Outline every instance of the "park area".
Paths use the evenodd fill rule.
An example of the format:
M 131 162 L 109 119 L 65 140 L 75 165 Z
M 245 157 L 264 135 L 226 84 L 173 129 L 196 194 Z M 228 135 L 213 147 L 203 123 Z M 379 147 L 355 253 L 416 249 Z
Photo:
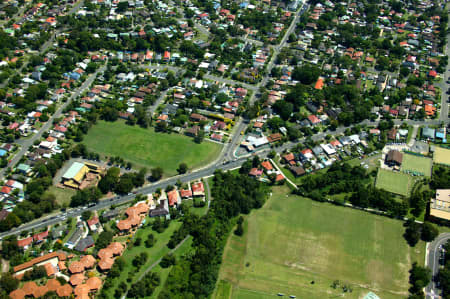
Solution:
M 392 193 L 401 195 L 406 196 L 408 195 L 412 187 L 413 182 L 413 178 L 409 175 L 404 173 L 399 172 L 395 172 L 379 168 L 376 180 L 376 188 L 383 189 Z
M 188 164 L 189 169 L 193 169 L 207 164 L 217 158 L 220 152 L 222 147 L 216 143 L 205 141 L 200 144 L 195 143 L 192 138 L 178 134 L 156 133 L 153 128 L 146 129 L 136 126 L 131 126 L 127 125 L 122 121 L 110 122 L 100 121 L 90 129 L 83 142 L 89 150 L 105 156 L 118 156 L 138 167 L 142 167 L 153 168 L 158 166 L 163 168 L 165 176 L 171 176 L 176 174 L 176 170 L 181 162 Z
M 434 153 L 433 158 L 434 163 L 447 165 L 450 166 L 450 149 L 443 148 L 436 145 Z
M 213 298 L 217 299 L 228 298 L 248 299 L 257 298 L 275 298 L 277 294 L 294 295 L 298 298 L 330 298 L 343 296 L 343 285 L 350 287 L 353 291 L 345 293 L 345 298 L 363 298 L 370 290 L 382 298 L 404 298 L 408 296 L 409 269 L 414 261 L 423 264 L 425 249 L 424 243 L 420 242 L 415 248 L 410 248 L 402 236 L 404 229 L 401 221 L 371 214 L 354 209 L 317 202 L 291 194 L 287 186 L 273 188 L 273 194 L 261 209 L 252 211 L 244 223 L 244 234 L 241 238 L 231 233 L 225 248 L 219 278 Z M 339 279 L 339 285 L 334 288 L 332 283 Z
M 412 174 L 423 175 L 427 177 L 431 177 L 432 164 L 432 160 L 430 158 L 404 153 L 403 155 L 403 159 L 401 167 L 401 171 L 410 173 Z

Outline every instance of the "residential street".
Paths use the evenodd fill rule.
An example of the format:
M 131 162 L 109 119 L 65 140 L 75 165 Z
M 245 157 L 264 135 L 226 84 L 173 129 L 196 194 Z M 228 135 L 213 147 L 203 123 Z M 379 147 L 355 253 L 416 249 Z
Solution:
M 58 118 L 61 116 L 62 112 L 72 100 L 78 97 L 85 89 L 89 88 L 92 83 L 96 77 L 98 73 L 103 72 L 106 68 L 106 64 L 99 68 L 95 73 L 91 74 L 79 88 L 72 92 L 72 94 L 68 100 L 60 106 L 44 125 L 40 128 L 38 132 L 29 138 L 24 139 L 20 139 L 18 143 L 21 145 L 20 151 L 9 161 L 8 166 L 9 167 L 16 165 L 25 154 L 28 150 L 30 146 L 32 146 L 35 140 L 39 140 L 44 132 L 49 130 L 53 124 L 53 120 Z M 0 169 L 0 179 L 3 179 L 4 174 L 7 168 Z

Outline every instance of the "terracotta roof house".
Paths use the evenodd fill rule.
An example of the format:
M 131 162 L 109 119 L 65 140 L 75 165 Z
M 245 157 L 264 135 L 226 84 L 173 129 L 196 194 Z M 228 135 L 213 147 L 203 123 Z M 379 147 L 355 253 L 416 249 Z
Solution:
M 39 243 L 43 241 L 48 237 L 49 232 L 48 230 L 34 235 L 33 234 L 33 238 L 34 242 Z
M 262 175 L 263 171 L 263 170 L 256 168 L 252 168 L 249 173 L 250 176 L 258 177 Z
M 205 192 L 203 182 L 199 181 L 199 182 L 192 184 L 191 187 L 193 194 L 193 196 L 204 196 L 205 194 Z
M 62 287 L 61 286 L 60 282 L 57 279 L 53 278 L 54 279 L 49 279 L 46 284 L 47 289 L 50 291 L 54 291 L 56 292 L 58 288 Z
M 69 272 L 73 274 L 81 273 L 83 272 L 85 268 L 84 263 L 83 263 L 80 261 L 73 261 L 69 266 Z
M 22 289 L 25 293 L 28 296 L 35 295 L 33 294 L 37 291 L 38 287 L 34 281 L 28 281 L 30 282 L 26 282 L 23 286 Z
M 27 237 L 29 238 L 22 239 L 17 241 L 17 245 L 20 247 L 24 248 L 28 246 L 33 243 L 33 238 L 31 237 Z
M 13 268 L 14 273 L 30 269 L 31 268 L 35 265 L 39 264 L 54 258 L 58 258 L 59 261 L 62 261 L 66 259 L 66 255 L 64 253 L 58 252 L 53 252 L 33 259 L 32 260 L 17 266 Z
M 24 299 L 26 295 L 25 291 L 21 289 L 17 289 L 13 291 L 8 295 L 13 299 Z
M 273 167 L 271 163 L 269 162 L 271 161 L 266 161 L 268 160 L 264 161 L 261 164 L 262 167 L 268 171 L 273 170 Z
M 180 194 L 181 198 L 191 198 L 192 196 L 192 192 L 193 191 L 189 190 L 180 189 Z
M 105 271 L 110 270 L 113 265 L 114 261 L 113 259 L 103 259 L 99 261 L 98 266 L 99 267 L 101 271 Z
M 69 281 L 72 286 L 76 286 L 81 284 L 85 279 L 85 275 L 80 273 L 79 274 L 75 274 L 71 276 Z
M 61 297 L 69 297 L 72 293 L 73 289 L 72 288 L 69 284 L 64 284 L 66 285 L 63 285 L 56 290 L 57 295 Z
M 285 155 L 284 154 L 283 159 L 287 162 L 289 162 L 295 159 L 295 157 L 293 153 L 289 153 Z
M 180 199 L 177 190 L 173 190 L 168 192 L 167 193 L 168 200 L 169 202 L 169 206 L 173 206 L 180 203 Z
M 86 281 L 86 285 L 88 285 L 90 289 L 90 291 L 94 291 L 99 290 L 102 284 L 102 280 L 98 277 L 91 277 Z
M 85 269 L 89 269 L 94 267 L 96 261 L 94 257 L 91 255 L 86 255 L 82 257 L 80 261 L 81 262 L 83 263 Z
M 50 277 L 56 274 L 57 270 L 51 263 L 47 263 L 43 265 L 45 266 L 44 267 L 46 271 L 47 276 Z
M 82 296 L 87 296 L 89 294 L 90 290 L 89 286 L 86 284 L 80 284 L 82 285 L 77 285 L 74 290 L 74 293 L 77 297 L 77 299 L 79 295 L 80 296 L 83 298 Z M 88 298 L 90 297 L 85 297 Z

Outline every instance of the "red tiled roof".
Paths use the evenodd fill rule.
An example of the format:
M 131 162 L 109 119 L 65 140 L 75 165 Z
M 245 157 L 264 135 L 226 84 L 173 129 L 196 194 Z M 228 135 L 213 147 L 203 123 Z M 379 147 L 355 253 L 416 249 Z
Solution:
M 20 247 L 24 247 L 29 245 L 33 242 L 33 238 L 32 237 L 28 237 L 28 238 L 20 240 L 17 241 L 18 246 Z M 16 272 L 20 270 L 15 270 L 15 272 Z M 15 268 L 17 268 L 16 266 Z
M 267 171 L 268 169 L 268 171 L 273 169 L 273 167 L 271 163 L 269 162 L 271 161 L 263 161 L 261 164 L 261 166 L 265 168 Z

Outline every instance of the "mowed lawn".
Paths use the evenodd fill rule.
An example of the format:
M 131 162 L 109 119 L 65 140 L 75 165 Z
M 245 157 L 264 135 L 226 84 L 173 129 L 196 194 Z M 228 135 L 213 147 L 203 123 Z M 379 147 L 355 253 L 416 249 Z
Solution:
M 407 196 L 412 185 L 413 180 L 411 176 L 404 173 L 386 170 L 379 168 L 376 181 L 376 187 L 396 194 Z
M 119 156 L 135 165 L 151 168 L 159 166 L 163 168 L 165 175 L 174 175 L 180 163 L 186 162 L 190 170 L 206 164 L 214 160 L 219 154 L 222 148 L 219 144 L 205 141 L 200 144 L 195 143 L 192 138 L 178 134 L 156 133 L 152 128 L 148 129 L 144 129 L 138 126 L 131 126 L 127 125 L 122 121 L 111 122 L 99 121 L 96 125 L 91 128 L 85 137 L 83 142 L 87 147 L 90 150 L 106 156 Z
M 231 233 L 225 248 L 216 291 L 213 297 L 217 299 L 228 298 L 246 299 L 259 298 L 274 298 L 279 293 L 294 295 L 298 298 L 335 298 L 342 295 L 342 288 L 333 289 L 331 286 L 334 279 L 352 287 L 352 293 L 346 293 L 345 298 L 361 298 L 371 290 L 381 298 L 406 298 L 408 293 L 408 271 L 414 261 L 423 264 L 425 248 L 423 241 L 414 248 L 410 248 L 402 236 L 404 229 L 401 221 L 371 214 L 357 210 L 314 201 L 290 194 L 289 189 L 284 186 L 274 188 L 272 196 L 261 209 L 253 211 L 246 218 L 243 237 L 238 237 Z M 230 294 L 230 283 L 232 290 Z
M 438 146 L 436 146 L 435 149 L 435 151 L 433 155 L 433 159 L 434 163 L 449 165 L 450 165 L 450 149 L 443 148 Z
M 403 153 L 403 159 L 401 167 L 402 172 L 403 171 L 407 171 L 420 173 L 427 177 L 431 177 L 432 163 L 432 159 L 430 158 L 417 156 L 405 153 L 404 155 Z

